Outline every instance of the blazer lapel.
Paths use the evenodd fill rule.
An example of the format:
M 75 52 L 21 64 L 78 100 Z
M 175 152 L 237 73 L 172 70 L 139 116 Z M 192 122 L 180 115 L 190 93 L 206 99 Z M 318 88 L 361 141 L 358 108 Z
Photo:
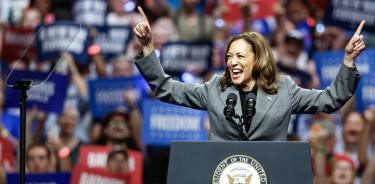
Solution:
M 279 95 L 277 94 L 273 95 L 267 94 L 263 91 L 260 89 L 258 89 L 256 105 L 256 112 L 252 120 L 250 128 L 248 132 L 248 136 L 252 134 L 257 128 L 265 117 L 269 111 L 270 109 L 277 99 Z

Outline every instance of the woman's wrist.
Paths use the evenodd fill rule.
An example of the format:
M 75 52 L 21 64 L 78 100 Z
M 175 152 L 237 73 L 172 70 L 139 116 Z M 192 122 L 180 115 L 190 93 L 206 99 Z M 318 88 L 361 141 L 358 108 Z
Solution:
M 346 56 L 345 54 L 344 59 L 344 63 L 347 67 L 352 68 L 355 66 L 354 63 L 354 59 L 349 57 L 350 56 Z
M 154 48 L 152 41 L 151 43 L 150 43 L 147 45 L 142 47 L 143 53 L 144 56 L 148 56 L 149 55 L 153 52 Z

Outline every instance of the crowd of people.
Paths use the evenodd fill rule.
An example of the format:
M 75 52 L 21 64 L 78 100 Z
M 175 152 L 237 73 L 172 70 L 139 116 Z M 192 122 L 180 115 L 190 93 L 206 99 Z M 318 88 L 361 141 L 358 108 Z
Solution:
M 89 87 L 88 80 L 93 79 L 121 77 L 125 78 L 140 75 L 133 63 L 133 59 L 141 50 L 141 44 L 133 37 L 124 52 L 107 60 L 101 53 L 93 41 L 89 47 L 89 61 L 84 64 L 77 62 L 70 52 L 61 53 L 62 59 L 48 62 L 38 60 L 39 57 L 19 54 L 17 59 L 7 60 L 1 59 L 0 98 L 0 128 L 1 138 L 11 142 L 13 147 L 14 166 L 8 167 L 2 163 L 0 167 L 0 183 L 7 173 L 18 172 L 18 161 L 20 130 L 18 109 L 5 108 L 5 98 L 19 98 L 14 96 L 9 96 L 5 93 L 8 84 L 7 77 L 11 69 L 48 72 L 53 71 L 68 76 L 69 82 L 63 112 L 59 114 L 45 112 L 35 107 L 28 110 L 26 119 L 27 135 L 26 169 L 28 173 L 70 172 L 78 165 L 81 145 L 103 145 L 111 148 L 105 167 L 108 172 L 124 174 L 130 171 L 128 150 L 139 151 L 143 156 L 143 184 L 166 184 L 169 153 L 169 146 L 147 145 L 142 142 L 142 110 L 135 90 L 127 89 L 122 93 L 127 108 L 116 108 L 103 117 L 93 117 L 89 104 Z M 135 7 L 141 6 L 149 19 L 152 30 L 152 36 L 155 50 L 161 50 L 165 43 L 179 41 L 197 42 L 208 41 L 213 42 L 211 62 L 208 69 L 202 72 L 195 65 L 187 66 L 186 71 L 192 75 L 195 82 L 205 82 L 215 73 L 223 73 L 226 65 L 224 57 L 225 47 L 229 38 L 242 32 L 251 30 L 261 33 L 271 45 L 278 71 L 290 75 L 298 86 L 311 89 L 319 89 L 321 80 L 317 72 L 317 66 L 313 58 L 313 54 L 324 51 L 342 51 L 351 37 L 350 30 L 322 23 L 323 18 L 330 0 L 274 0 L 272 14 L 256 19 L 251 16 L 255 2 L 246 0 L 238 2 L 241 18 L 235 21 L 226 20 L 228 9 L 224 0 L 149 0 L 145 1 L 119 0 L 108 0 L 104 24 L 114 26 L 134 26 L 142 18 Z M 317 113 L 319 114 L 293 116 L 289 126 L 288 139 L 292 141 L 305 141 L 310 142 L 315 182 L 319 184 L 356 184 L 360 183 L 369 184 L 375 182 L 375 108 L 367 108 L 361 112 L 356 109 L 356 100 L 354 97 L 340 110 L 331 114 Z M 36 0 L 8 1 L 0 1 L 0 35 L 9 27 L 15 27 L 36 30 L 38 25 L 64 21 L 74 22 L 73 6 L 75 1 L 49 0 Z M 90 30 L 90 39 L 94 38 L 97 31 L 94 26 L 88 26 Z M 3 40 L 0 36 L 0 54 L 13 51 L 1 48 Z M 370 40 L 366 46 L 374 47 Z M 151 92 L 147 98 L 154 98 Z M 368 33 L 369 37 L 374 37 L 373 33 Z

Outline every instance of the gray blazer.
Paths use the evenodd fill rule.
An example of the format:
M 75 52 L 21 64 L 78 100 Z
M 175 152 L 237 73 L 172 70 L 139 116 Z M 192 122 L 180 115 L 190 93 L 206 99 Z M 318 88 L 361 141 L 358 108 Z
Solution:
M 256 108 L 256 112 L 252 120 L 251 125 L 247 134 L 249 140 L 254 141 L 286 141 L 288 125 L 292 114 L 321 112 L 332 113 L 341 107 L 353 96 L 360 77 L 359 73 L 356 69 L 352 70 L 344 65 L 342 65 L 336 78 L 329 87 L 324 90 L 311 90 L 298 87 L 289 76 L 282 75 L 278 85 L 279 86 L 277 94 L 273 95 L 268 94 L 258 88 Z M 223 114 L 223 110 L 226 105 L 226 99 L 229 93 L 235 93 L 239 99 L 239 92 L 236 86 L 230 86 L 223 92 L 220 87 L 220 80 L 223 75 L 215 75 L 207 82 L 203 84 L 190 83 L 188 84 L 174 80 L 164 72 L 159 60 L 154 52 L 149 55 L 144 57 L 142 53 L 135 57 L 135 63 L 141 73 L 144 77 L 155 94 L 162 101 L 202 110 L 207 110 L 209 115 L 210 125 L 209 140 L 239 140 L 239 133 L 234 123 L 227 120 Z M 236 113 L 242 116 L 241 103 L 237 103 L 235 107 Z

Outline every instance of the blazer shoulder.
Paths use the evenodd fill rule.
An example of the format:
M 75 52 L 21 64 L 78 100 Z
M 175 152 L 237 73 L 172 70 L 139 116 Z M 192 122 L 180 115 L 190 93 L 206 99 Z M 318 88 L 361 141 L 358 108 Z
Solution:
M 220 82 L 223 76 L 222 74 L 215 74 L 206 82 L 204 83 L 208 86 L 210 87 L 208 88 L 216 87 L 218 90 L 220 87 Z
M 294 80 L 289 75 L 285 74 L 279 74 L 277 85 L 278 87 L 278 92 L 279 94 L 283 92 L 287 92 L 289 94 L 291 90 L 295 84 Z
M 285 86 L 285 85 L 289 85 L 295 82 L 293 80 L 289 75 L 285 74 L 279 74 L 278 83 L 278 87 L 281 88 Z
M 208 82 L 220 82 L 221 78 L 222 80 L 223 75 L 221 74 L 214 74 L 210 79 Z

